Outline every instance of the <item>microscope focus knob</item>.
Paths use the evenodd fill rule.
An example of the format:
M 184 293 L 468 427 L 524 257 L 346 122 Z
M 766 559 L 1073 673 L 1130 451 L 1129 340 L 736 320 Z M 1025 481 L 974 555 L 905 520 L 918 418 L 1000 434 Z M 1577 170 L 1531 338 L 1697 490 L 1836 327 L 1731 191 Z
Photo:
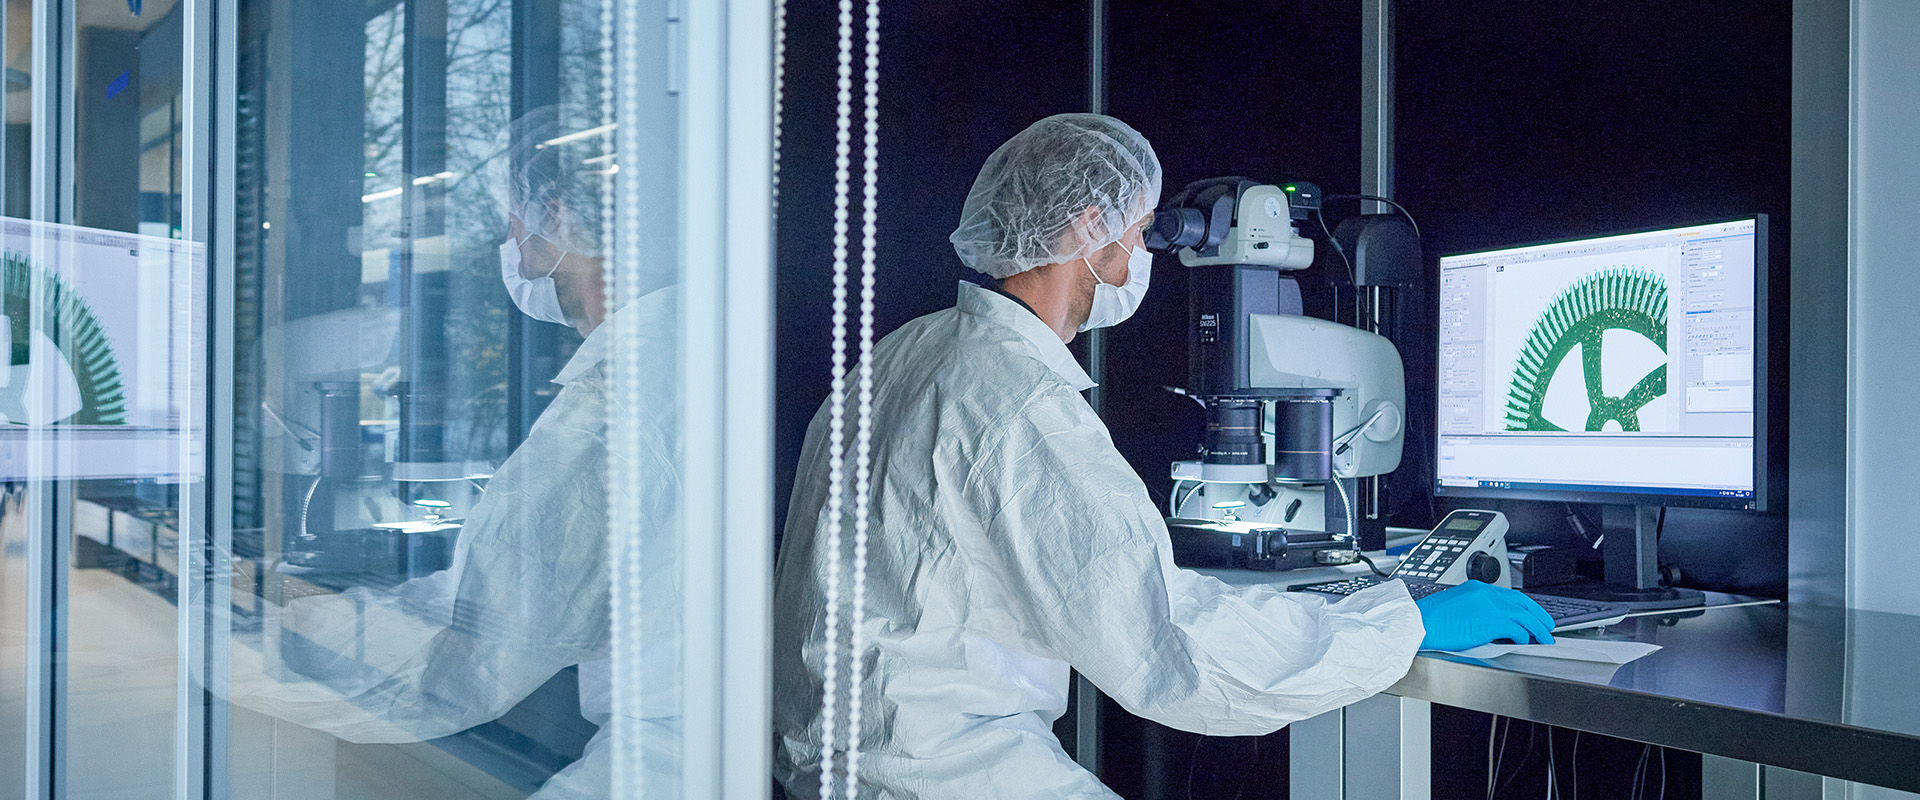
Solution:
M 1490 584 L 1497 584 L 1502 574 L 1500 559 L 1486 552 L 1475 552 L 1469 560 L 1467 567 L 1467 577 L 1472 580 L 1476 580 Z

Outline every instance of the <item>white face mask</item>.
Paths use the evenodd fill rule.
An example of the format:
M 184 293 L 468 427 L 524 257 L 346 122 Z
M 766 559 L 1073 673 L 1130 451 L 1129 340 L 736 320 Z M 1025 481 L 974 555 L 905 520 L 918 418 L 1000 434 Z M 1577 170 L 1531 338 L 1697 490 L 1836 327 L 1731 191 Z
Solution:
M 1095 271 L 1096 286 L 1089 317 L 1079 328 L 1081 332 L 1116 325 L 1130 317 L 1140 305 L 1149 286 L 1152 255 L 1143 248 L 1129 248 L 1128 279 L 1122 287 L 1106 284 Z M 1092 273 L 1093 269 L 1089 260 L 1082 258 Z
M 565 250 L 543 277 L 529 280 L 521 274 L 521 245 L 536 234 L 530 234 L 518 244 L 511 237 L 499 246 L 503 281 L 515 305 L 524 313 L 537 320 L 559 324 L 569 324 L 557 296 L 557 289 L 552 276 L 565 256 Z

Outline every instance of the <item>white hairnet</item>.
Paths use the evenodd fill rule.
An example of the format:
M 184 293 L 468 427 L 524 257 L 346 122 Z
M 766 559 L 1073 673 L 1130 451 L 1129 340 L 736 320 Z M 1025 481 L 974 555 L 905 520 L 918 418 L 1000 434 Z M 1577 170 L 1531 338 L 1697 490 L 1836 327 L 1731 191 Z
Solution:
M 1011 138 L 988 157 L 967 197 L 957 229 L 949 237 L 963 263 L 998 280 L 1040 265 L 1076 260 L 1121 239 L 1128 225 L 1138 221 L 1158 203 L 1162 177 L 1160 164 L 1145 137 L 1123 122 L 1103 114 L 1075 113 L 1045 117 Z M 1100 210 L 1090 224 L 1081 216 L 1089 206 Z
M 567 125 L 556 106 L 545 106 L 528 112 L 508 126 L 500 153 L 489 165 L 489 190 L 506 215 L 518 216 L 528 233 L 537 234 L 565 250 L 592 257 L 603 256 L 600 231 L 602 182 L 611 174 L 610 138 L 597 135 L 552 143 L 580 131 L 582 124 Z

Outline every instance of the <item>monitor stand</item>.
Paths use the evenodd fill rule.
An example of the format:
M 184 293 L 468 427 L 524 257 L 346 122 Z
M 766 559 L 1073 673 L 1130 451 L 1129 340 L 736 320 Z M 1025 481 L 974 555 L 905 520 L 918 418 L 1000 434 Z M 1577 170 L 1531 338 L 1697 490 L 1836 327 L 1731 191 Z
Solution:
M 1660 506 L 1634 506 L 1634 528 L 1630 531 L 1608 531 L 1602 542 L 1605 582 L 1601 584 L 1557 586 L 1544 591 L 1565 596 L 1625 604 L 1637 611 L 1693 608 L 1705 605 L 1704 593 L 1694 589 L 1661 587 L 1658 566 L 1658 530 L 1661 511 Z

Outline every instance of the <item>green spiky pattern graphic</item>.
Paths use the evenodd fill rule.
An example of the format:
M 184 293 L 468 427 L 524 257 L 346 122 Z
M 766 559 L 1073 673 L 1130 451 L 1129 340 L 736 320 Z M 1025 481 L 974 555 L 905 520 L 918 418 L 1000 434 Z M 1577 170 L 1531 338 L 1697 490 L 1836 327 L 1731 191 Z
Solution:
M 11 322 L 10 366 L 25 366 L 31 353 L 32 286 L 36 273 L 43 282 L 42 292 L 45 299 L 45 334 L 60 347 L 71 368 L 79 389 L 82 408 L 63 422 L 86 425 L 126 425 L 128 400 L 117 355 L 104 329 L 90 306 L 64 279 L 35 268 L 24 254 L 10 250 L 0 256 L 0 271 L 4 271 L 4 313 Z M 0 389 L 0 411 L 16 424 L 25 419 L 24 381 L 15 381 L 13 385 Z
M 1627 431 L 1640 430 L 1638 410 L 1667 393 L 1667 369 L 1664 363 L 1637 382 L 1622 398 L 1606 396 L 1601 382 L 1604 332 L 1616 329 L 1639 333 L 1666 352 L 1668 287 L 1659 275 L 1635 268 L 1616 268 L 1589 274 L 1561 292 L 1536 321 L 1519 353 L 1506 406 L 1506 429 L 1512 431 L 1564 431 L 1541 416 L 1548 384 L 1563 361 L 1577 345 L 1581 349 L 1582 370 L 1590 410 L 1584 430 L 1599 431 L 1611 420 Z

